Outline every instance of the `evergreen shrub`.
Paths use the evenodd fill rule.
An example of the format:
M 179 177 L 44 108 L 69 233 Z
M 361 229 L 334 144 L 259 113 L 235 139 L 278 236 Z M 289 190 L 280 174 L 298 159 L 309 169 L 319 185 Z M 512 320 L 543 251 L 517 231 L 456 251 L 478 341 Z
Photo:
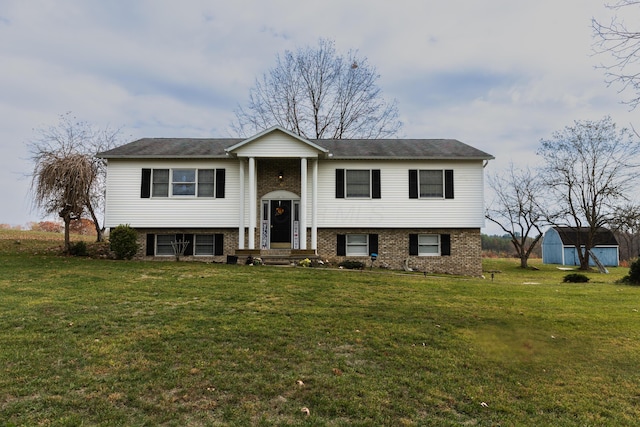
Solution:
M 138 251 L 137 232 L 128 225 L 118 225 L 115 229 L 111 230 L 109 238 L 110 244 L 110 249 L 115 253 L 116 259 L 132 259 Z

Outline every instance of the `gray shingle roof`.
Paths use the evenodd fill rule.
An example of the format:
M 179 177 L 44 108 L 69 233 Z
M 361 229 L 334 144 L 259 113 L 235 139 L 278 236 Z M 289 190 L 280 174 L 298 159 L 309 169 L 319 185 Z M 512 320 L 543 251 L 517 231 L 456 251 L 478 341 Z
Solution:
M 467 160 L 489 160 L 495 158 L 489 154 L 454 139 L 389 139 L 369 140 L 356 139 L 352 140 L 310 140 L 315 144 L 329 150 L 328 158 L 339 159 L 412 159 Z M 174 158 L 229 158 L 225 149 L 245 140 L 238 138 L 143 138 L 101 153 L 98 156 L 109 159 Z
M 454 139 L 391 139 L 357 140 L 319 140 L 314 142 L 328 149 L 335 159 L 433 159 L 476 160 L 480 159 L 485 160 L 494 159 L 491 155 Z
M 233 145 L 243 140 L 235 138 L 221 139 L 185 138 L 143 138 L 98 154 L 99 157 L 106 158 L 132 159 L 141 158 L 228 158 L 225 148 Z

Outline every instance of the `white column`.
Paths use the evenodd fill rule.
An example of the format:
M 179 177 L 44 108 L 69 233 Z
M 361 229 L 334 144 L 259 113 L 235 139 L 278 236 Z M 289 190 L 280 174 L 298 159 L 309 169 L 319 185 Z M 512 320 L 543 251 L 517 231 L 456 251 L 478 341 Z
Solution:
M 245 173 L 245 160 L 241 158 L 239 161 L 240 162 L 239 167 L 239 212 L 238 249 L 244 249 L 245 239 Z
M 318 183 L 318 159 L 314 159 L 312 165 L 312 202 L 311 200 L 312 208 L 312 213 L 311 242 L 311 249 L 317 252 L 317 244 L 318 210 L 317 202 L 318 200 L 318 193 L 317 189 Z
M 307 249 L 307 221 L 306 219 L 307 213 L 307 159 L 306 158 L 301 158 L 301 170 L 300 201 L 300 249 Z
M 249 211 L 248 243 L 249 249 L 255 249 L 255 241 L 256 219 L 256 195 L 257 191 L 256 186 L 256 171 L 255 158 L 251 157 L 249 159 Z

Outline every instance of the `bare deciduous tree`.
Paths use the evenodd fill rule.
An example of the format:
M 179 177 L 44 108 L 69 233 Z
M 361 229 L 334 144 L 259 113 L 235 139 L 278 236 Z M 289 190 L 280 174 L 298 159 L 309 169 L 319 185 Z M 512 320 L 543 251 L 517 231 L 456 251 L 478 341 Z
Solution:
M 615 233 L 620 244 L 620 255 L 621 259 L 629 260 L 640 256 L 640 206 L 629 203 L 616 208 L 610 226 Z
M 609 116 L 597 121 L 575 121 L 573 126 L 566 126 L 563 130 L 554 132 L 550 139 L 541 141 L 537 154 L 544 158 L 545 162 L 541 169 L 541 174 L 546 190 L 546 219 L 553 225 L 573 228 L 578 238 L 576 245 L 581 269 L 589 269 L 589 250 L 599 243 L 595 240 L 599 229 L 610 224 L 618 206 L 627 201 L 636 179 L 640 146 L 633 138 L 631 132 L 627 128 L 618 129 Z M 581 241 L 580 237 L 586 228 L 585 238 Z
M 520 268 L 528 268 L 528 260 L 533 250 L 542 237 L 541 227 L 544 223 L 543 211 L 538 202 L 540 198 L 542 189 L 541 181 L 533 174 L 529 168 L 523 169 L 516 169 L 512 163 L 505 173 L 488 176 L 488 183 L 496 197 L 486 210 L 485 217 L 497 225 L 510 236 L 511 241 L 520 260 Z M 537 236 L 532 236 L 533 232 L 537 232 Z
M 600 66 L 605 72 L 607 84 L 619 84 L 621 87 L 620 92 L 630 90 L 634 93 L 626 102 L 633 108 L 637 107 L 640 102 L 640 28 L 630 29 L 620 16 L 615 16 L 607 23 L 603 23 L 592 18 L 592 26 L 595 39 L 594 51 L 599 54 L 606 53 L 611 56 L 612 62 Z M 625 8 L 634 7 L 640 7 L 640 0 L 620 0 L 615 3 L 605 6 L 617 12 Z M 638 25 L 637 18 L 633 20 L 634 25 Z
M 65 251 L 70 252 L 70 238 L 69 234 L 70 224 L 72 220 L 80 219 L 88 202 L 88 194 L 96 174 L 94 166 L 88 157 L 80 154 L 71 154 L 61 157 L 54 153 L 42 156 L 35 168 L 33 178 L 33 187 L 35 203 L 48 214 L 56 213 L 63 219 L 65 238 Z
M 249 101 L 246 107 L 238 107 L 235 112 L 236 118 L 230 127 L 240 135 L 253 134 L 277 125 L 304 137 L 312 139 L 379 138 L 395 136 L 401 128 L 396 102 L 388 103 L 382 98 L 381 90 L 376 84 L 379 77 L 375 68 L 368 63 L 366 58 L 359 57 L 357 51 L 349 51 L 346 56 L 337 53 L 333 41 L 320 39 L 317 47 L 300 48 L 294 52 L 288 51 L 276 57 L 276 66 L 255 81 L 255 86 L 250 90 Z
M 31 177 L 35 206 L 42 209 L 46 214 L 58 214 L 65 223 L 65 234 L 68 234 L 68 221 L 81 218 L 85 214 L 90 216 L 95 225 L 98 241 L 103 240 L 103 229 L 97 216 L 104 211 L 104 200 L 106 169 L 105 160 L 96 157 L 97 153 L 113 147 L 119 142 L 120 130 L 107 127 L 99 131 L 87 122 L 79 121 L 69 113 L 59 116 L 59 124 L 35 130 L 39 136 L 28 144 L 31 159 L 35 165 Z M 68 239 L 64 239 L 68 250 Z

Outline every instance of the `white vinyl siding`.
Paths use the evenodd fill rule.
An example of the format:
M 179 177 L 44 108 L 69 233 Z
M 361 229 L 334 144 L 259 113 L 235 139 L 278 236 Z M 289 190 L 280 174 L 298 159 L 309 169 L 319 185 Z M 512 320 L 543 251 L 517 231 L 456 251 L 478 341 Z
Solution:
M 184 227 L 205 228 L 237 228 L 239 224 L 239 167 L 237 159 L 223 160 L 216 159 L 208 160 L 126 160 L 110 159 L 108 164 L 105 221 L 106 227 L 115 227 L 121 224 L 128 224 L 134 228 L 180 228 Z M 171 170 L 176 169 L 225 169 L 225 198 L 201 197 L 159 197 L 141 198 L 141 172 L 142 168 Z
M 278 132 L 270 133 L 251 141 L 244 145 L 235 149 L 234 153 L 242 157 L 254 157 L 258 158 L 263 157 L 272 158 L 276 157 L 283 158 L 298 158 L 302 157 L 313 158 L 318 156 L 318 151 L 317 149 L 282 132 Z
M 367 227 L 404 228 L 480 228 L 484 226 L 484 186 L 482 161 L 436 161 L 330 160 L 320 160 L 318 174 L 318 228 L 363 228 Z M 336 199 L 335 194 L 335 172 L 337 168 L 348 169 L 381 169 L 381 199 L 359 198 Z M 450 169 L 454 171 L 455 199 L 438 198 L 409 199 L 408 194 L 408 173 L 409 169 L 424 170 L 445 170 Z M 307 206 L 308 227 L 312 217 L 311 204 Z M 311 200 L 312 185 L 309 177 L 308 192 L 308 200 Z
M 484 226 L 483 172 L 482 161 L 421 161 L 319 160 L 318 185 L 317 224 L 319 228 L 480 228 Z M 105 221 L 107 228 L 126 223 L 135 228 L 176 228 L 180 227 L 215 228 L 237 228 L 239 224 L 239 163 L 238 159 L 186 160 L 128 160 L 110 159 L 108 166 Z M 141 168 L 158 169 L 213 169 L 224 168 L 226 172 L 225 189 L 225 198 L 195 197 L 159 197 L 141 198 Z M 381 170 L 381 199 L 353 198 L 335 199 L 335 168 Z M 408 169 L 427 170 L 443 170 L 450 169 L 454 171 L 455 198 L 408 199 Z M 312 159 L 308 167 L 306 219 L 308 228 L 312 223 Z M 249 192 L 248 167 L 245 167 L 245 226 L 249 224 Z

